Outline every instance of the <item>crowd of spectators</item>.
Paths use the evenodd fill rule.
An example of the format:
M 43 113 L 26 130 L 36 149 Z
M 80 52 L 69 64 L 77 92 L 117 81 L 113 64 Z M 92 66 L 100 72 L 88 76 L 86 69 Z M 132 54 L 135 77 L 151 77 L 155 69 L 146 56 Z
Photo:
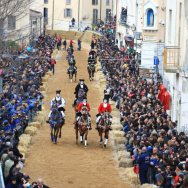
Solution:
M 38 111 L 42 110 L 42 102 L 43 96 L 39 89 L 42 84 L 42 78 L 45 74 L 51 67 L 51 55 L 53 50 L 55 46 L 56 40 L 49 36 L 40 36 L 36 42 L 34 48 L 29 47 L 22 51 L 17 52 L 17 54 L 9 54 L 5 56 L 8 57 L 9 67 L 6 67 L 1 75 L 3 79 L 3 85 L 2 89 L 3 91 L 0 95 L 0 157 L 3 176 L 6 188 L 17 188 L 28 187 L 26 188 L 35 187 L 46 187 L 43 184 L 42 179 L 40 179 L 32 185 L 29 182 L 29 176 L 22 173 L 22 169 L 24 165 L 24 160 L 23 156 L 18 149 L 19 137 L 24 131 L 27 126 L 29 121 L 31 121 Z M 2 62 L 3 60 L 5 57 L 2 57 Z
M 115 45 L 113 36 L 111 35 L 106 36 L 98 40 L 98 55 L 102 68 L 107 80 L 107 89 L 110 89 L 110 96 L 113 101 L 116 101 L 116 106 L 120 111 L 120 121 L 122 125 L 122 129 L 125 133 L 127 140 L 125 149 L 130 152 L 130 157 L 132 157 L 134 166 L 134 171 L 139 174 L 140 183 L 142 184 L 147 183 L 154 184 L 162 188 L 186 188 L 188 179 L 187 175 L 188 173 L 188 136 L 183 132 L 177 132 L 177 122 L 173 122 L 171 118 L 167 113 L 164 107 L 158 97 L 160 85 L 162 84 L 161 80 L 152 78 L 148 79 L 140 76 L 139 66 L 136 60 L 134 50 L 132 53 L 129 51 L 122 51 Z

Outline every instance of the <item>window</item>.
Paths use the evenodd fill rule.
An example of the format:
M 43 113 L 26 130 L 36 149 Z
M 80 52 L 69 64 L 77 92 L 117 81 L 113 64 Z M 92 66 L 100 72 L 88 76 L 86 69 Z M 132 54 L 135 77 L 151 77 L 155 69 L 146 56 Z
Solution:
M 92 0 L 92 5 L 98 5 L 98 0 Z
M 93 9 L 93 24 L 97 24 L 98 18 L 98 9 Z
M 106 0 L 106 6 L 109 6 L 110 4 L 110 0 Z
M 44 4 L 48 4 L 48 0 L 44 0 Z
M 154 11 L 152 9 L 148 9 L 147 12 L 147 27 L 154 27 Z
M 44 8 L 44 21 L 47 25 L 48 21 L 48 8 Z
M 111 9 L 106 9 L 106 21 L 110 21 L 111 19 Z
M 8 30 L 14 30 L 16 27 L 16 16 L 8 16 Z
M 64 16 L 65 18 L 72 17 L 72 10 L 67 8 L 68 9 L 64 9 Z
M 66 0 L 66 5 L 70 5 L 71 4 L 71 0 Z

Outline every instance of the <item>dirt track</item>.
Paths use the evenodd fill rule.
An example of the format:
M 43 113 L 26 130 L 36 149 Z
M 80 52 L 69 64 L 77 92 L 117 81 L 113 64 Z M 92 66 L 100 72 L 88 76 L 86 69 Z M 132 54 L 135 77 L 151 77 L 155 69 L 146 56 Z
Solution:
M 113 153 L 110 144 L 107 149 L 102 149 L 99 145 L 99 138 L 95 128 L 95 116 L 97 112 L 97 108 L 103 97 L 98 90 L 97 81 L 89 82 L 86 66 L 88 51 L 84 49 L 80 52 L 75 51 L 75 57 L 78 69 L 78 79 L 83 77 L 89 88 L 88 101 L 91 107 L 91 113 L 93 125 L 93 130 L 89 132 L 88 141 L 89 145 L 86 150 L 82 145 L 75 145 L 75 137 L 73 125 L 74 117 L 74 111 L 71 105 L 72 105 L 74 98 L 73 92 L 77 83 L 70 83 L 70 82 L 66 73 L 67 67 L 67 63 L 65 60 L 65 54 L 63 51 L 63 61 L 58 62 L 56 66 L 55 76 L 50 79 L 48 83 L 48 95 L 44 102 L 47 109 L 49 108 L 49 102 L 55 95 L 55 91 L 60 88 L 62 91 L 61 95 L 66 99 L 66 124 L 63 128 L 63 134 L 57 145 L 52 144 L 50 140 L 50 131 L 48 125 L 40 129 L 37 135 L 33 137 L 33 141 L 26 161 L 26 166 L 24 170 L 34 181 L 39 177 L 43 178 L 45 183 L 52 188 L 130 188 L 120 178 L 118 174 L 118 169 L 114 166 L 117 166 L 113 158 Z

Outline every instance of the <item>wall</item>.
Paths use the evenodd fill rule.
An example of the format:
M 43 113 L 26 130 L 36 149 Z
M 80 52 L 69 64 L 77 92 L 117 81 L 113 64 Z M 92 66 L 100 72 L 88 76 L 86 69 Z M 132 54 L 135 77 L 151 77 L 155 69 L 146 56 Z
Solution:
M 78 10 L 79 5 L 78 0 L 71 0 L 71 4 L 70 5 L 66 5 L 66 0 L 55 0 L 54 7 L 55 7 L 54 16 L 54 30 L 69 30 L 69 25 L 71 24 L 71 20 L 74 16 L 76 23 L 76 28 L 78 25 Z M 114 5 L 115 7 L 116 1 L 114 0 L 110 0 L 110 4 L 108 7 L 106 4 L 106 0 L 103 0 L 98 0 L 98 5 L 92 5 L 92 0 L 80 0 L 80 11 L 79 15 L 80 25 L 81 26 L 84 28 L 87 26 L 92 26 L 93 16 L 93 9 L 98 9 L 98 19 L 100 19 L 100 6 L 101 8 L 101 18 L 104 22 L 106 18 L 106 9 L 109 9 L 114 10 Z M 48 8 L 48 16 L 49 16 L 47 28 L 48 30 L 52 28 L 52 12 L 53 2 L 54 1 L 50 0 L 48 4 L 47 4 L 44 6 Z M 64 16 L 64 10 L 65 8 L 69 8 L 72 9 L 72 17 L 66 18 Z M 100 1 L 103 3 L 101 4 L 100 5 Z

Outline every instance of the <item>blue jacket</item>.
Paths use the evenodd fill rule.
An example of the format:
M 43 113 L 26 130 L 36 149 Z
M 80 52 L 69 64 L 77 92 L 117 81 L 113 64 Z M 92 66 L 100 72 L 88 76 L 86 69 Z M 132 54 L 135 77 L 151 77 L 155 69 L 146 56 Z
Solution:
M 137 164 L 138 162 L 139 166 L 140 172 L 142 171 L 146 171 L 148 169 L 150 160 L 149 154 L 146 152 L 143 153 L 138 156 Z

